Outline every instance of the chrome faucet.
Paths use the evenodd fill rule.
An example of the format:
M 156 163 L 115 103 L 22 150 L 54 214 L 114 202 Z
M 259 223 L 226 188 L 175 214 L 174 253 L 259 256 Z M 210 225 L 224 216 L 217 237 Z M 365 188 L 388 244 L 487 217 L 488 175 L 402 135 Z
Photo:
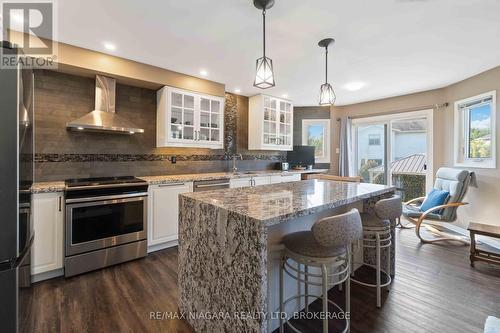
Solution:
M 240 160 L 244 159 L 242 158 L 242 154 L 234 154 L 232 157 L 232 172 L 236 174 L 238 169 L 236 165 L 236 161 L 239 157 Z

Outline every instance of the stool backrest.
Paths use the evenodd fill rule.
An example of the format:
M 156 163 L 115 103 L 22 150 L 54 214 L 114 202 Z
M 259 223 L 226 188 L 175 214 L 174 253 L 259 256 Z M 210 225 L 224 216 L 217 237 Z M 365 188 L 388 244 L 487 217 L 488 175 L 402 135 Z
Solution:
M 348 246 L 354 241 L 362 239 L 363 235 L 361 218 L 358 209 L 353 209 L 346 213 L 321 219 L 316 222 L 312 227 L 312 232 L 315 239 L 319 244 L 326 247 L 335 246 Z
M 402 213 L 402 205 L 401 196 L 395 195 L 390 198 L 384 199 L 377 201 L 374 207 L 374 211 L 376 216 L 380 219 L 387 220 L 394 220 L 400 217 Z

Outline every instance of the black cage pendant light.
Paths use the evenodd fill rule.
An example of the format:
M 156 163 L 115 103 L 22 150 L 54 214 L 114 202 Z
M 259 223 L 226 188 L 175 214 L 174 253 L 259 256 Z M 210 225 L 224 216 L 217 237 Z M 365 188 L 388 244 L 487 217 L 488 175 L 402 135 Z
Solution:
M 325 83 L 321 85 L 319 101 L 319 105 L 332 105 L 335 103 L 336 97 L 332 87 L 328 82 L 328 49 L 329 45 L 331 45 L 336 41 L 332 38 L 328 38 L 320 41 L 318 44 L 320 47 L 325 48 Z
M 273 64 L 271 59 L 266 56 L 266 41 L 265 24 L 265 20 L 266 10 L 270 8 L 274 5 L 274 0 L 254 0 L 253 2 L 255 7 L 262 10 L 263 22 L 263 57 L 256 60 L 256 74 L 254 82 L 254 86 L 262 89 L 266 89 L 275 86 L 275 82 L 273 70 Z

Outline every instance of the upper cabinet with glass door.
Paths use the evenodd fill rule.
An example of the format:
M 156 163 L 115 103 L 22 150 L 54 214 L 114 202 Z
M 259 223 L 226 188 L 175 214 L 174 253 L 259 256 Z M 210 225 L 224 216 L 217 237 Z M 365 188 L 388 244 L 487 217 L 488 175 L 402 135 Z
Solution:
M 205 95 L 170 87 L 164 87 L 157 92 L 157 147 L 186 147 L 223 149 L 223 124 L 224 98 L 215 96 Z
M 249 150 L 293 150 L 293 106 L 291 101 L 262 94 L 251 97 L 249 101 Z

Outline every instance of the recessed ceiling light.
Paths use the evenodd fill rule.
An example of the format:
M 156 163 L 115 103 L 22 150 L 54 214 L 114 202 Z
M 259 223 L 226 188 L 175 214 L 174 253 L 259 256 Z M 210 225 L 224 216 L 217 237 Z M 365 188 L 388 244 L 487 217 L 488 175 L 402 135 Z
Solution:
M 113 44 L 109 42 L 104 42 L 103 44 L 104 48 L 110 51 L 112 51 L 116 50 L 116 46 Z
M 241 89 L 240 88 L 236 88 L 235 87 L 234 92 L 238 94 L 239 93 L 241 93 Z
M 200 75 L 205 76 L 209 75 L 207 74 L 209 73 L 205 70 L 203 69 L 199 71 Z
M 78 130 L 84 130 L 84 128 L 82 127 L 77 127 Z
M 282 98 L 286 98 L 284 99 L 288 98 L 288 94 L 284 94 L 283 93 Z
M 346 90 L 351 91 L 356 91 L 361 89 L 366 86 L 366 83 L 362 82 L 349 82 L 343 86 Z

